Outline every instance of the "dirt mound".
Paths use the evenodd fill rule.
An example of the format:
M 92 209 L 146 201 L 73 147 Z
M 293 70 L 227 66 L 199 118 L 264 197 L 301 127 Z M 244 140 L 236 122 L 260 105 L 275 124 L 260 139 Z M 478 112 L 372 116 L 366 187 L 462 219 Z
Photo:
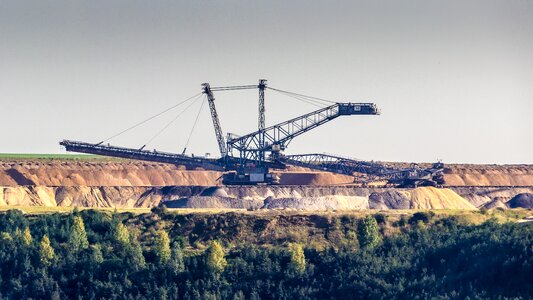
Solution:
M 414 189 L 411 193 L 411 208 L 414 209 L 476 209 L 476 207 L 470 203 L 465 199 L 453 191 L 449 189 L 440 189 L 432 187 L 428 187 L 424 188 L 420 188 Z
M 372 193 L 369 197 L 369 207 L 375 209 L 466 209 L 470 210 L 477 208 L 452 190 L 443 188 L 444 189 L 439 189 L 431 187 L 422 187 L 410 190 L 389 190 L 384 192 Z
M 533 194 L 533 187 L 454 187 L 453 190 L 471 203 L 478 208 L 482 207 L 486 207 L 496 205 L 496 202 L 501 202 L 505 204 L 514 197 L 519 194 L 524 193 L 529 193 Z M 498 208 L 502 206 L 497 204 Z
M 375 192 L 369 195 L 369 208 L 374 209 L 411 209 L 411 203 L 410 194 L 405 191 L 393 190 L 382 192 Z
M 360 188 L 325 188 L 319 189 L 308 187 L 297 187 L 293 189 L 282 187 L 214 187 L 206 189 L 199 194 L 201 195 L 161 202 L 170 207 L 197 208 L 211 208 L 215 209 L 230 208 L 292 209 L 303 210 L 336 210 L 373 209 L 467 209 L 471 210 L 477 208 L 451 190 L 428 187 L 422 187 L 414 189 L 401 189 L 395 190 Z
M 533 209 L 533 194 L 527 193 L 523 193 L 518 195 L 517 195 L 510 200 L 507 204 L 510 208 L 522 208 Z

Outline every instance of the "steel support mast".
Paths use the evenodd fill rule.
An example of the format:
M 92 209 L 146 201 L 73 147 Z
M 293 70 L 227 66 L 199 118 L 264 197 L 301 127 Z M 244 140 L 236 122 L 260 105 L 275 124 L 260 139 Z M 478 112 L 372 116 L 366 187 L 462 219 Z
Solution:
M 260 79 L 258 84 L 259 96 L 258 119 L 258 131 L 260 132 L 259 137 L 259 145 L 264 148 L 265 132 L 264 134 L 265 124 L 265 104 L 264 91 L 266 87 L 266 82 L 268 82 L 264 79 Z M 260 152 L 258 161 L 263 162 L 265 159 L 265 152 Z
M 203 83 L 202 85 L 203 89 L 203 93 L 206 94 L 208 101 L 212 118 L 212 120 L 219 149 L 222 158 L 226 157 L 228 153 L 226 144 L 221 127 L 217 111 L 214 103 L 215 99 L 210 86 L 209 83 Z

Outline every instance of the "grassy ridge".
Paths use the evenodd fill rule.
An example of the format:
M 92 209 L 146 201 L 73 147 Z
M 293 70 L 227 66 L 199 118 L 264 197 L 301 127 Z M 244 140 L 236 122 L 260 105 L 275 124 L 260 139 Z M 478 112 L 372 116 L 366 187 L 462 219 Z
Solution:
M 414 209 L 402 210 L 340 210 L 318 211 L 278 210 L 256 210 L 250 211 L 243 209 L 189 208 L 136 208 L 90 207 L 66 207 L 58 206 L 54 207 L 40 206 L 0 206 L 0 213 L 6 211 L 14 209 L 19 210 L 27 214 L 32 215 L 56 213 L 69 213 L 76 209 L 79 210 L 91 210 L 105 212 L 131 213 L 135 215 L 149 213 L 153 210 L 159 210 L 164 209 L 166 213 L 178 215 L 189 214 L 196 214 L 205 215 L 229 213 L 236 213 L 242 215 L 269 216 L 289 216 L 293 215 L 308 216 L 327 216 L 331 217 L 346 216 L 351 216 L 362 218 L 369 215 L 380 214 L 386 216 L 391 219 L 397 220 L 404 216 L 410 216 L 418 212 L 428 212 L 428 210 L 418 210 Z M 485 210 L 466 210 L 452 209 L 430 210 L 438 218 L 454 217 L 463 224 L 480 224 L 490 219 L 493 219 L 501 223 L 510 222 L 518 222 L 525 218 L 533 215 L 533 209 L 515 209 L 501 210 L 497 209 Z
M 0 153 L 0 159 L 10 159 L 31 160 L 35 159 L 52 160 L 90 160 L 115 159 L 113 158 L 105 157 L 105 156 L 85 154 L 47 154 L 25 153 Z

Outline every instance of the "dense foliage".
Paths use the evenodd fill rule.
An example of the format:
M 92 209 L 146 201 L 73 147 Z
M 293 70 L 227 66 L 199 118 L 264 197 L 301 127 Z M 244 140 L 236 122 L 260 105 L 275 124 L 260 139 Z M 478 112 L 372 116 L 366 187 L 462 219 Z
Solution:
M 391 223 L 382 215 L 353 220 L 346 218 L 345 223 L 356 223 L 351 227 L 342 227 L 343 238 L 353 240 L 341 247 L 331 244 L 320 249 L 305 243 L 280 243 L 276 245 L 262 245 L 236 242 L 231 245 L 220 236 L 214 236 L 205 244 L 191 244 L 192 236 L 180 236 L 176 234 L 183 217 L 175 217 L 171 228 L 135 226 L 142 216 L 92 211 L 75 211 L 71 214 L 47 214 L 27 216 L 15 210 L 0 214 L 0 299 L 63 299 L 67 298 L 102 299 L 134 298 L 141 299 L 343 299 L 394 298 L 401 299 L 432 298 L 446 299 L 483 298 L 533 298 L 533 225 L 487 221 L 480 225 L 465 225 L 450 217 L 431 221 L 432 215 L 415 214 L 406 222 Z M 333 239 L 332 228 L 339 228 L 339 220 L 333 220 L 325 229 Z M 383 226 L 392 226 L 398 229 L 394 234 L 383 235 Z M 225 216 L 221 215 L 218 220 L 224 220 Z

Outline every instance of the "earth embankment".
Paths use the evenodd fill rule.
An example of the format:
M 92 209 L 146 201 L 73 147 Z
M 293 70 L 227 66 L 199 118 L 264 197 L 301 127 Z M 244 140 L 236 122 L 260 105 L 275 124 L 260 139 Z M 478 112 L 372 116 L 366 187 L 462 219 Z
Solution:
M 256 187 L 220 187 L 220 172 L 200 170 L 187 170 L 183 167 L 165 164 L 123 160 L 37 160 L 0 160 L 0 205 L 67 206 L 100 207 L 154 207 L 163 203 L 170 207 L 207 208 L 240 208 L 299 209 L 318 210 L 341 209 L 472 209 L 484 207 L 509 207 L 508 202 L 519 193 L 533 193 L 533 166 L 523 165 L 501 166 L 465 165 L 449 165 L 445 171 L 445 178 L 449 187 L 443 189 L 427 188 L 407 189 L 346 187 L 354 180 L 349 176 L 337 175 L 325 172 L 311 172 L 305 169 L 293 168 L 286 172 L 279 172 L 282 186 Z M 523 201 L 514 201 L 518 203 L 527 203 Z
M 175 208 L 251 209 L 284 209 L 317 210 L 390 209 L 477 209 L 468 200 L 449 189 L 440 189 L 429 187 L 421 187 L 414 189 L 396 189 L 392 191 L 381 188 L 323 187 L 297 186 L 285 187 L 279 186 L 249 187 L 203 187 L 199 186 L 189 187 L 180 186 L 168 187 L 90 187 L 84 186 L 64 187 L 25 186 L 23 187 L 6 187 L 0 188 L 0 206 L 50 206 L 111 207 L 123 208 L 144 207 L 154 207 L 163 204 L 168 207 Z
M 213 186 L 219 184 L 220 172 L 200 170 L 187 170 L 183 167 L 168 164 L 122 160 L 114 160 L 106 161 L 101 159 L 92 161 L 28 160 L 0 160 L 0 186 L 12 187 L 17 186 L 177 186 Z M 533 186 L 533 165 L 448 165 L 445 170 L 446 185 L 451 186 Z M 279 172 L 282 185 L 338 185 L 352 183 L 354 179 L 350 176 L 338 175 L 326 172 L 314 172 L 299 168 L 293 168 L 286 172 Z

